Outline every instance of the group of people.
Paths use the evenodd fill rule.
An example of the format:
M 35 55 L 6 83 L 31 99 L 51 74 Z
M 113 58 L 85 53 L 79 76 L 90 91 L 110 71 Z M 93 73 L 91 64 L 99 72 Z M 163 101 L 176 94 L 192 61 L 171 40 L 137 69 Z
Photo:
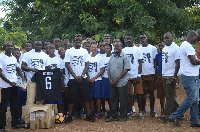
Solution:
M 173 35 L 169 32 L 165 33 L 163 41 L 158 43 L 158 49 L 154 46 L 148 43 L 148 36 L 144 33 L 140 34 L 141 46 L 136 46 L 134 42 L 134 35 L 128 33 L 124 37 L 124 45 L 120 39 L 114 39 L 111 44 L 111 35 L 105 34 L 102 41 L 98 45 L 96 41 L 88 37 L 82 45 L 82 38 L 81 34 L 76 34 L 74 40 L 70 41 L 67 37 L 63 39 L 63 47 L 60 46 L 60 39 L 56 37 L 52 43 L 48 41 L 43 43 L 38 40 L 33 43 L 28 42 L 24 45 L 26 52 L 21 54 L 19 49 L 14 49 L 12 42 L 8 41 L 3 44 L 4 53 L 0 55 L 0 83 L 1 93 L 0 116 L 0 130 L 5 132 L 7 107 L 9 100 L 12 119 L 11 125 L 13 129 L 20 127 L 20 124 L 25 124 L 26 129 L 30 127 L 29 108 L 36 104 L 57 104 L 59 113 L 67 114 L 65 123 L 69 123 L 73 121 L 72 116 L 77 116 L 78 112 L 80 117 L 86 115 L 85 120 L 92 122 L 104 115 L 108 112 L 105 122 L 109 122 L 118 120 L 118 114 L 121 118 L 120 121 L 125 122 L 132 117 L 135 111 L 135 100 L 137 100 L 139 109 L 137 118 L 144 119 L 147 114 L 146 101 L 147 94 L 149 94 L 150 106 L 150 116 L 155 117 L 157 115 L 154 109 L 155 103 L 155 97 L 154 92 L 157 88 L 157 96 L 160 100 L 162 122 L 173 122 L 175 126 L 180 126 L 179 120 L 183 118 L 185 112 L 190 108 L 191 122 L 191 127 L 200 127 L 199 122 L 199 68 L 200 60 L 197 59 L 195 49 L 191 46 L 198 41 L 200 46 L 200 30 L 194 31 L 193 30 L 188 33 L 186 40 L 179 46 L 173 42 Z M 38 94 L 36 89 L 37 83 L 32 78 L 39 70 L 60 69 L 63 75 L 61 88 L 63 97 L 61 100 L 40 100 L 37 96 Z M 183 102 L 179 105 L 176 101 L 175 94 L 177 79 L 181 76 L 183 86 L 186 92 L 187 96 Z M 27 90 L 20 88 L 16 82 L 27 82 Z M 21 120 L 22 108 L 25 104 L 25 121 Z M 110 111 L 106 110 L 105 103 L 108 101 Z

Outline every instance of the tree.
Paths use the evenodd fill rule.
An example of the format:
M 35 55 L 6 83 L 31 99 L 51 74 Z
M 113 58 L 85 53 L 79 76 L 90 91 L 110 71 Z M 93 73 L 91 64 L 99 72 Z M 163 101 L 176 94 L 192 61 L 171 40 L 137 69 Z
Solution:
M 138 41 L 138 37 L 141 32 L 145 32 L 148 36 L 150 41 L 154 44 L 162 39 L 165 32 L 169 31 L 177 35 L 175 37 L 180 37 L 185 34 L 189 30 L 199 27 L 200 19 L 199 14 L 199 9 L 200 1 L 196 0 L 183 1 L 173 0 L 144 0 L 146 1 L 138 0 L 65 0 L 25 0 L 16 0 L 12 1 L 7 1 L 2 4 L 7 6 L 10 11 L 4 23 L 4 28 L 9 30 L 15 27 L 21 27 L 22 31 L 27 32 L 28 40 L 40 39 L 44 41 L 47 40 L 51 40 L 55 37 L 59 37 L 61 38 L 68 37 L 73 39 L 75 33 L 80 33 L 86 36 L 92 36 L 98 41 L 102 39 L 104 33 L 110 33 L 113 38 L 123 38 L 126 33 L 133 33 L 136 37 L 136 41 Z M 190 10 L 194 8 L 196 7 L 191 14 Z M 12 21 L 12 25 L 8 23 Z
M 14 46 L 15 46 L 19 47 L 22 46 L 23 43 L 27 42 L 27 37 L 26 33 L 22 31 L 20 27 L 16 27 L 9 31 L 8 31 L 4 28 L 0 27 L 0 35 L 1 33 L 0 40 L 0 50 L 4 50 L 1 48 L 3 48 L 3 44 L 7 41 L 9 41 L 13 42 Z M 12 24 L 10 21 L 9 25 Z

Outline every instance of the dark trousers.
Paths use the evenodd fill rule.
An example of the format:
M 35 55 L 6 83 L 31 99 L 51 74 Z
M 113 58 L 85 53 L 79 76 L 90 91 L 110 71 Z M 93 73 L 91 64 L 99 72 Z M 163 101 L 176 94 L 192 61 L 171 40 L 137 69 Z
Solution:
M 110 90 L 110 98 L 111 112 L 110 116 L 112 117 L 117 116 L 118 109 L 119 103 L 120 101 L 120 114 L 122 118 L 126 118 L 127 116 L 127 85 L 120 87 L 111 87 Z
M 0 113 L 0 129 L 5 129 L 6 123 L 6 119 L 7 105 L 10 100 L 10 107 L 12 119 L 11 125 L 14 126 L 16 126 L 18 123 L 17 113 L 18 107 L 18 92 L 17 87 L 11 87 L 7 88 L 2 88 L 1 93 L 1 98 Z
M 179 105 L 176 100 L 175 96 L 175 92 L 176 86 L 175 84 L 170 84 L 171 82 L 172 76 L 170 76 L 164 77 L 166 76 L 162 77 L 164 91 L 166 99 L 165 108 L 165 118 L 169 118 L 169 117 L 172 113 L 176 111 L 179 106 Z

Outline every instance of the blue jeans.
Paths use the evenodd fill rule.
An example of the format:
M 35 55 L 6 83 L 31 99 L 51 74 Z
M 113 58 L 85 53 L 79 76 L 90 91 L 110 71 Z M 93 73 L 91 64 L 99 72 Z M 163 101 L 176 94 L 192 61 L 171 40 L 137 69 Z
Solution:
M 198 105 L 199 95 L 199 89 L 198 85 L 199 81 L 199 77 L 197 76 L 186 76 L 182 75 L 182 84 L 186 92 L 187 96 L 181 104 L 174 113 L 171 114 L 171 116 L 174 120 L 175 119 L 179 120 L 186 111 L 190 108 L 190 113 L 191 117 L 190 120 L 191 124 L 199 124 L 199 109 Z

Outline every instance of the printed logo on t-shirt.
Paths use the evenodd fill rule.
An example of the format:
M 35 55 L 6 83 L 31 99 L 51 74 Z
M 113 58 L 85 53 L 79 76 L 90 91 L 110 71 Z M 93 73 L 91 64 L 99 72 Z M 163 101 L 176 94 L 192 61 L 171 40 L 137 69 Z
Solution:
M 168 57 L 169 59 L 168 52 L 163 52 L 162 55 L 162 61 L 166 63 L 168 62 Z
M 51 64 L 51 69 L 53 69 L 57 68 L 57 64 Z
M 151 54 L 149 53 L 143 53 L 142 63 L 146 62 L 151 63 Z
M 108 63 L 107 63 L 105 64 L 104 65 L 106 71 L 107 69 L 107 67 Z
M 15 73 L 16 68 L 15 70 L 15 64 L 10 64 L 6 66 L 8 67 L 6 68 L 7 72 L 11 74 Z
M 80 64 L 82 67 L 83 63 L 83 56 L 75 56 L 71 57 L 72 62 L 71 60 L 73 66 L 78 66 Z
M 97 62 L 92 62 L 94 63 L 90 62 L 89 65 L 89 72 L 92 72 L 94 70 L 96 73 L 97 71 Z
M 43 69 L 44 62 L 43 59 L 31 59 L 31 67 L 36 68 L 38 68 L 41 69 L 39 68 Z
M 132 65 L 134 62 L 134 58 L 133 54 L 126 54 L 128 58 L 129 57 L 130 58 Z

